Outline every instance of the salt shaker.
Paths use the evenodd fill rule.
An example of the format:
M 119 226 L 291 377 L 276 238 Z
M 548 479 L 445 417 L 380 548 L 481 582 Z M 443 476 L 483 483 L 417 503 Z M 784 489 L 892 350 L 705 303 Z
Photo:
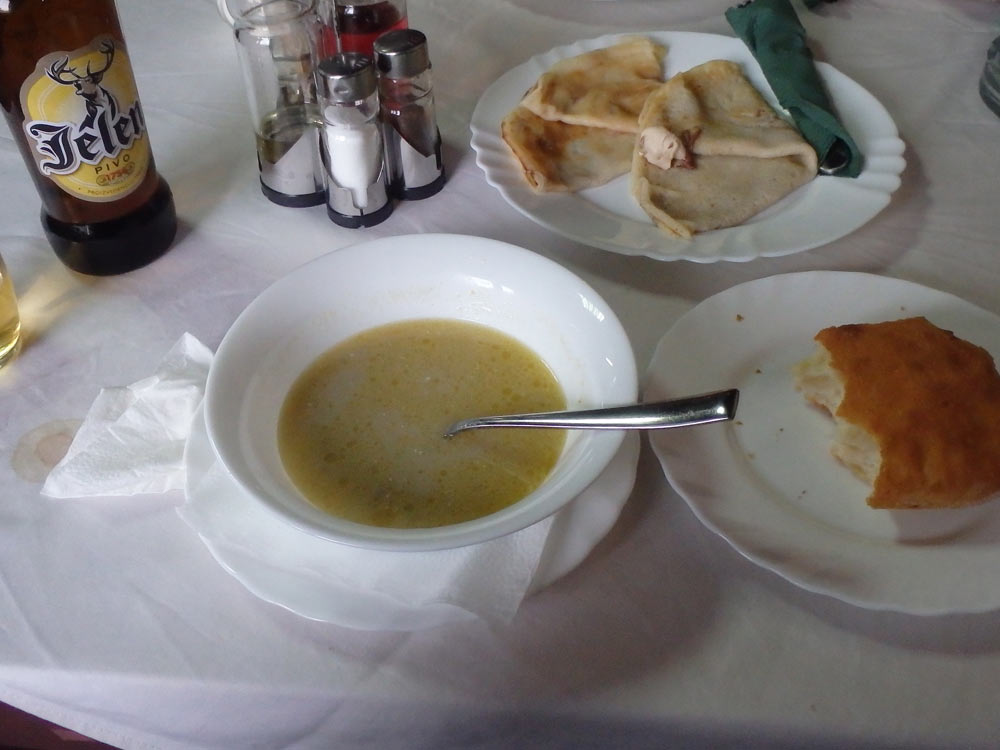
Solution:
M 296 207 L 318 205 L 324 201 L 322 170 L 319 161 L 319 119 L 313 75 L 316 60 L 321 56 L 322 25 L 315 8 L 315 0 L 228 0 L 228 7 L 234 19 L 234 33 L 256 135 L 261 187 L 266 197 L 279 205 Z
M 430 62 L 425 35 L 416 29 L 400 29 L 383 34 L 375 41 L 374 50 L 379 79 L 379 92 L 387 163 L 390 175 L 390 189 L 396 197 L 412 200 L 427 198 L 441 190 L 445 180 L 441 151 L 441 140 L 436 121 Z
M 382 138 L 378 118 L 379 105 L 375 70 L 370 57 L 357 53 L 340 53 L 322 60 L 317 69 L 318 91 L 323 121 L 322 156 L 326 177 L 327 210 L 330 219 L 339 225 L 352 228 L 373 226 L 385 220 L 392 213 L 392 204 L 389 199 Z

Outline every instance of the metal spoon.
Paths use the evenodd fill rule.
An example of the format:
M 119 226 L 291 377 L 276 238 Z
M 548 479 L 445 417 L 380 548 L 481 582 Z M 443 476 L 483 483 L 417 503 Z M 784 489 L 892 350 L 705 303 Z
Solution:
M 658 402 L 576 411 L 566 411 L 480 417 L 462 420 L 450 426 L 443 435 L 450 437 L 464 430 L 488 427 L 531 427 L 577 429 L 661 429 L 730 420 L 735 416 L 739 395 L 737 388 L 696 396 Z

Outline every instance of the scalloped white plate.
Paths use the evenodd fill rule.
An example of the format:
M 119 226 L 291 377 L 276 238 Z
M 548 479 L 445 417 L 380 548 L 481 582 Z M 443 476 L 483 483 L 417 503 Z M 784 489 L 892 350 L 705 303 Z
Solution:
M 865 155 L 865 167 L 858 179 L 820 176 L 740 226 L 698 234 L 691 240 L 674 239 L 655 227 L 629 193 L 627 174 L 607 184 L 573 194 L 537 194 L 527 185 L 516 160 L 499 135 L 500 120 L 516 105 L 541 74 L 559 60 L 612 44 L 626 34 L 615 34 L 568 44 L 534 57 L 504 74 L 483 93 L 471 117 L 472 146 L 489 183 L 515 208 L 543 227 L 573 240 L 616 253 L 648 257 L 658 260 L 686 260 L 698 262 L 740 261 L 791 254 L 827 244 L 861 227 L 889 204 L 891 194 L 898 188 L 904 165 L 904 145 L 888 112 L 867 90 L 826 63 L 816 64 L 843 122 Z M 775 107 L 777 102 L 753 56 L 741 40 L 720 35 L 684 32 L 649 32 L 645 34 L 667 47 L 663 74 L 668 77 L 711 59 L 728 59 L 740 63 L 751 81 Z
M 446 601 L 414 606 L 325 572 L 336 566 L 346 550 L 362 559 L 383 554 L 376 550 L 350 548 L 310 535 L 278 518 L 253 501 L 220 464 L 208 438 L 203 409 L 199 407 L 185 451 L 186 503 L 178 509 L 179 516 L 198 534 L 217 562 L 255 596 L 307 618 L 361 630 L 415 631 L 475 619 L 472 613 Z M 614 525 L 634 486 L 640 447 L 639 433 L 628 433 L 607 467 L 590 486 L 553 516 L 537 568 L 526 594 L 532 595 L 575 569 Z M 403 562 L 397 574 L 404 577 L 409 569 Z M 404 554 L 431 555 L 443 553 L 429 552 Z
M 668 479 L 701 521 L 747 558 L 802 587 L 864 607 L 927 615 L 1000 609 L 1000 498 L 976 507 L 953 510 L 891 511 L 870 509 L 864 501 L 871 489 L 829 456 L 834 421 L 807 405 L 794 387 L 790 368 L 813 351 L 815 333 L 824 327 L 855 322 L 875 322 L 919 315 L 985 348 L 1000 362 L 1000 318 L 954 296 L 909 282 L 862 273 L 810 272 L 770 277 L 735 286 L 700 303 L 681 318 L 660 341 L 647 373 L 646 399 L 652 400 L 726 387 L 738 387 L 742 393 L 736 420 L 724 430 L 657 431 L 649 437 Z

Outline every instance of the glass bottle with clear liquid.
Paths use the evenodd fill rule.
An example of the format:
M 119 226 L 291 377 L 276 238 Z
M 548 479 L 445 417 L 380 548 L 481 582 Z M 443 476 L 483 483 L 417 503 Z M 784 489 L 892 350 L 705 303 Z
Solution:
M 234 19 L 234 36 L 255 131 L 261 188 L 267 199 L 284 206 L 309 206 L 324 202 L 323 173 L 319 156 L 319 132 L 321 125 L 313 74 L 315 65 L 326 53 L 322 23 L 316 11 L 316 0 L 228 0 L 227 6 Z

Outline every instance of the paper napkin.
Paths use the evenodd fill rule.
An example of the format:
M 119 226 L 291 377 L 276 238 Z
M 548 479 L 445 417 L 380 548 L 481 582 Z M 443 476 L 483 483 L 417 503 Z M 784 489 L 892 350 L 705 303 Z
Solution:
M 213 554 L 256 594 L 305 616 L 363 630 L 415 630 L 477 617 L 494 624 L 511 621 L 530 586 L 550 530 L 551 518 L 500 539 L 456 549 L 425 552 L 389 552 L 360 549 L 330 542 L 299 531 L 234 490 L 233 483 L 217 460 L 203 453 L 189 462 L 192 480 L 186 504 L 178 510 L 182 518 L 205 539 Z
M 831 168 L 837 163 L 845 166 L 830 173 L 846 177 L 857 177 L 863 168 L 863 158 L 859 148 L 839 119 L 816 68 L 806 40 L 805 30 L 788 0 L 752 0 L 726 11 L 725 15 L 732 28 L 746 44 L 760 65 L 780 105 L 788 111 L 803 136 L 816 150 L 821 167 Z
M 60 498 L 106 496 L 121 496 L 163 492 L 184 487 L 183 456 L 193 417 L 203 397 L 212 352 L 192 335 L 185 333 L 161 361 L 153 375 L 127 386 L 102 389 L 91 407 L 65 456 L 48 476 L 41 491 L 43 495 Z

